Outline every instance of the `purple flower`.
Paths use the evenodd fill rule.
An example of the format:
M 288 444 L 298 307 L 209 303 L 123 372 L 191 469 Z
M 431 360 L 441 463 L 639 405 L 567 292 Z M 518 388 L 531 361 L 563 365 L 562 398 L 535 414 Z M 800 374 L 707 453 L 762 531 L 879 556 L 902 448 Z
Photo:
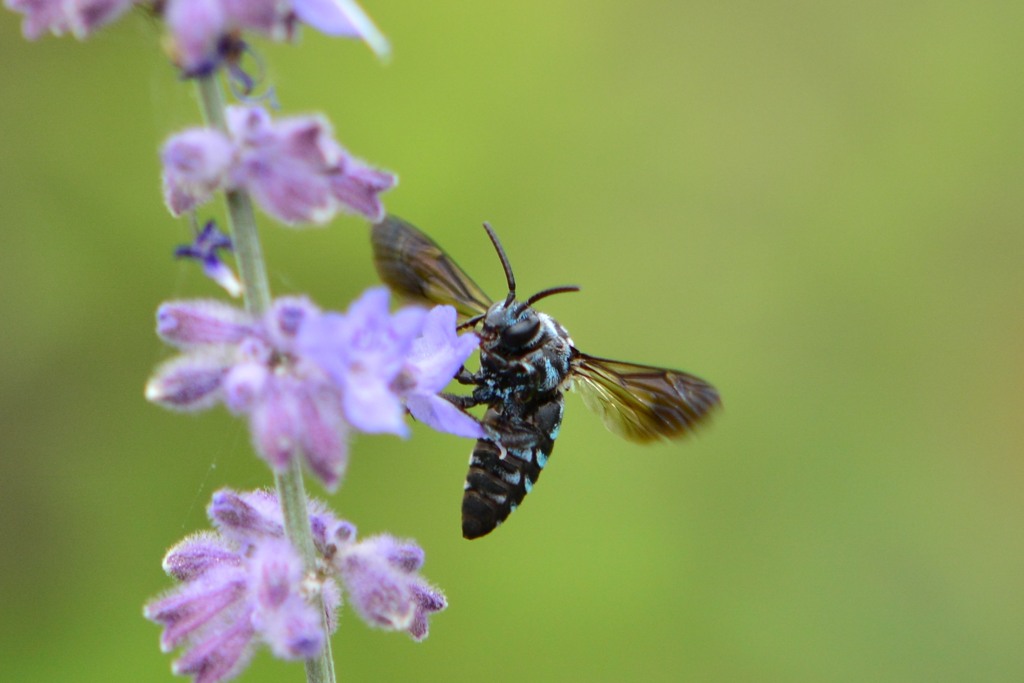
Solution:
M 302 116 L 273 121 L 263 107 L 228 107 L 227 116 L 230 137 L 209 129 L 193 129 L 175 135 L 165 143 L 162 154 L 165 201 L 173 215 L 179 215 L 209 200 L 216 190 L 246 189 L 266 212 L 287 224 L 329 222 L 340 210 L 358 214 L 375 221 L 383 217 L 384 210 L 378 195 L 396 185 L 395 175 L 373 169 L 348 154 L 334 139 L 330 124 L 320 116 Z
M 388 307 L 389 294 L 386 288 L 375 288 L 367 291 L 350 306 L 346 314 L 326 314 L 304 329 L 298 340 L 299 347 L 326 371 L 341 390 L 345 412 L 350 422 L 360 430 L 371 433 L 391 433 L 407 436 L 401 399 L 392 388 L 412 348 L 414 339 L 419 335 L 426 312 L 418 308 L 405 308 L 392 316 Z
M 371 20 L 357 3 L 352 0 L 294 0 L 294 12 L 301 21 L 328 35 L 354 38 L 363 40 L 379 58 L 387 58 L 390 53 L 390 45 Z
M 256 451 L 275 469 L 282 472 L 294 459 L 302 456 L 312 472 L 330 489 L 336 488 L 347 462 L 346 424 L 341 408 L 341 397 L 333 382 L 318 366 L 296 351 L 294 339 L 303 326 L 322 313 L 305 298 L 280 298 L 261 319 L 216 301 L 169 302 L 159 307 L 157 331 L 161 338 L 185 352 L 161 365 L 146 386 L 146 398 L 166 407 L 186 411 L 204 410 L 222 402 L 234 413 L 248 415 Z
M 425 582 L 417 573 L 423 563 L 425 556 L 421 548 L 408 541 L 399 541 L 388 535 L 379 535 L 348 547 L 336 555 L 332 563 L 338 570 L 355 609 L 368 624 L 389 630 L 407 631 L 418 642 L 428 635 L 428 616 L 447 607 L 446 599 L 442 593 Z
M 311 583 L 297 554 L 282 536 L 252 533 L 242 541 L 213 533 L 203 533 L 188 538 L 169 550 L 163 565 L 170 575 L 182 581 L 179 586 L 146 605 L 144 613 L 147 618 L 164 626 L 160 647 L 165 651 L 184 646 L 184 653 L 173 665 L 175 673 L 194 676 L 197 683 L 212 683 L 232 677 L 244 669 L 258 643 L 266 643 L 276 657 L 287 659 L 305 659 L 316 655 L 322 649 L 325 637 L 321 625 L 320 610 L 307 594 Z M 329 614 L 335 614 L 340 602 L 340 594 L 332 577 L 322 578 L 320 589 L 313 594 Z
M 477 421 L 447 400 L 438 395 L 451 380 L 479 344 L 479 338 L 473 334 L 457 335 L 456 312 L 452 306 L 436 306 L 428 313 L 421 336 L 416 339 L 405 367 L 405 386 L 402 393 L 409 411 L 414 418 L 437 430 L 468 438 L 480 438 L 485 434 Z
M 230 140 L 216 130 L 196 128 L 176 135 L 165 144 L 162 154 L 163 168 L 163 184 L 165 201 L 172 214 L 177 216 L 192 210 L 211 199 L 216 191 L 226 186 L 229 172 L 232 166 L 235 149 Z
M 325 643 L 319 611 L 310 604 L 303 595 L 305 573 L 300 559 L 286 539 L 270 539 L 255 546 L 250 562 L 252 574 L 253 611 L 251 619 L 254 629 L 261 634 L 276 657 L 284 659 L 310 658 L 319 653 Z M 336 609 L 337 603 L 329 609 Z
M 231 37 L 225 3 L 214 0 L 170 0 L 164 6 L 163 17 L 169 35 L 165 46 L 170 58 L 186 76 L 207 75 L 237 49 L 237 39 Z
M 385 287 L 369 290 L 351 305 L 346 314 L 326 314 L 304 328 L 297 341 L 304 354 L 319 363 L 341 389 L 346 417 L 351 424 L 364 432 L 408 435 L 404 418 L 403 402 L 414 416 L 436 429 L 478 439 L 483 433 L 478 423 L 470 416 L 436 394 L 447 384 L 479 343 L 474 334 L 457 337 L 455 330 L 455 311 L 450 307 L 439 307 L 430 312 L 414 307 L 402 309 L 392 315 L 388 308 L 388 292 Z
M 36 40 L 48 31 L 56 35 L 70 33 L 79 39 L 84 39 L 103 26 L 117 19 L 135 4 L 135 0 L 4 0 L 6 8 L 24 15 L 22 30 L 26 40 Z
M 318 561 L 316 574 L 306 573 L 300 558 L 283 535 L 284 520 L 275 494 L 265 491 L 239 493 L 226 489 L 216 492 L 207 512 L 218 530 L 190 536 L 168 551 L 163 563 L 166 572 L 182 583 L 145 606 L 145 617 L 163 626 L 161 646 L 166 652 L 180 647 L 184 650 L 173 666 L 175 673 L 193 676 L 198 683 L 215 683 L 236 675 L 246 666 L 258 644 L 266 644 L 275 656 L 285 659 L 309 658 L 320 652 L 326 639 L 321 627 L 321 604 L 331 633 L 336 629 L 343 585 L 358 613 L 372 625 L 407 632 L 418 641 L 427 636 L 429 615 L 447 607 L 444 595 L 417 575 L 424 561 L 423 549 L 409 541 L 399 542 L 386 534 L 358 542 L 354 526 L 333 516 L 320 502 L 310 501 L 309 514 Z
M 210 74 L 221 62 L 233 60 L 239 53 L 244 44 L 240 34 L 246 32 L 256 33 L 277 41 L 293 40 L 301 22 L 329 35 L 362 39 L 381 57 L 386 57 L 389 50 L 387 41 L 364 12 L 351 0 L 167 0 L 163 14 L 168 30 L 171 57 L 187 76 Z
M 241 284 L 230 267 L 220 260 L 218 250 L 232 250 L 232 243 L 230 238 L 218 230 L 215 221 L 207 221 L 201 232 L 197 234 L 192 244 L 179 246 L 175 251 L 175 256 L 179 258 L 187 258 L 197 260 L 202 264 L 204 274 L 226 290 L 231 296 L 236 297 L 240 296 L 242 292 Z
M 275 470 L 282 471 L 299 456 L 330 491 L 338 485 L 347 461 L 346 435 L 349 425 L 368 433 L 409 434 L 404 419 L 406 407 L 417 418 L 435 429 L 477 439 L 484 434 L 474 418 L 437 395 L 479 343 L 473 334 L 456 335 L 454 310 L 444 306 L 430 312 L 412 307 L 389 313 L 387 289 L 371 289 L 351 305 L 347 313 L 323 313 L 306 299 L 291 297 L 277 299 L 265 315 L 258 318 L 232 306 L 214 301 L 185 301 L 164 303 L 157 312 L 157 334 L 184 352 L 161 365 L 147 384 L 146 396 L 151 401 L 175 410 L 198 411 L 222 403 L 235 414 L 247 414 L 256 450 Z
M 210 519 L 223 537 L 243 548 L 251 547 L 258 539 L 269 538 L 285 538 L 284 523 L 276 493 L 266 490 L 238 493 L 228 489 L 222 489 L 214 494 L 207 510 Z M 316 512 L 321 515 L 324 511 L 318 507 Z

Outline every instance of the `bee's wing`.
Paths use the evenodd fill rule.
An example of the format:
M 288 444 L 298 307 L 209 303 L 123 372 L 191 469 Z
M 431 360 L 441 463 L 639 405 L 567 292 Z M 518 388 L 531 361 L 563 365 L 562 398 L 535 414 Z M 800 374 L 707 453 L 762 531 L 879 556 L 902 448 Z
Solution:
M 717 406 L 721 404 L 717 390 L 705 381 L 683 372 L 595 357 L 576 351 L 573 361 L 574 378 L 573 387 L 579 390 L 587 406 L 601 416 L 606 426 L 615 433 L 631 441 L 646 442 L 659 438 L 677 438 L 687 434 Z
M 412 225 L 394 216 L 388 215 L 379 223 L 372 226 L 371 237 L 375 266 L 381 278 L 394 293 L 420 303 L 453 305 L 464 319 L 485 313 L 492 302 L 475 282 L 430 238 Z

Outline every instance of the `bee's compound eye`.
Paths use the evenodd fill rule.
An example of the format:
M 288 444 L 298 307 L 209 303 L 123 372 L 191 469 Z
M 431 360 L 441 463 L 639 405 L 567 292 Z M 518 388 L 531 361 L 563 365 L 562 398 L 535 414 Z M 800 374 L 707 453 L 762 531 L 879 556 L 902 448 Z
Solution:
M 516 348 L 524 346 L 533 339 L 539 330 L 540 324 L 540 320 L 535 316 L 530 316 L 522 320 L 515 323 L 504 329 L 501 333 L 501 339 L 503 344 L 508 348 Z

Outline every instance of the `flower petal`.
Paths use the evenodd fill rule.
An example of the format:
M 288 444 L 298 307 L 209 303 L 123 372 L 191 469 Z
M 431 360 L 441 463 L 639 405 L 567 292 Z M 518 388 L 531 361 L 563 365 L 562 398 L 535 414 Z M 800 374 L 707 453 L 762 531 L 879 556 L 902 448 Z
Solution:
M 414 342 L 407 368 L 415 383 L 415 391 L 422 393 L 438 393 L 447 385 L 480 343 L 478 337 L 472 333 L 457 335 L 456 310 L 451 306 L 435 306 L 428 314 L 423 326 L 423 332 Z
M 282 381 L 269 381 L 259 400 L 255 402 L 250 412 L 250 426 L 256 451 L 278 472 L 286 470 L 294 457 L 298 456 L 301 440 L 297 402 L 293 392 L 281 386 Z
M 168 0 L 163 13 L 163 17 L 168 33 L 168 47 L 172 60 L 187 75 L 200 74 L 210 72 L 220 61 L 221 57 L 219 53 L 222 39 L 228 29 L 224 3 L 205 0 Z
M 475 418 L 454 405 L 443 397 L 432 394 L 412 394 L 407 397 L 406 406 L 413 417 L 417 420 L 438 431 L 450 433 L 465 438 L 482 438 L 485 434 L 483 428 Z
M 407 437 L 409 432 L 404 420 L 404 411 L 401 401 L 380 378 L 369 375 L 349 375 L 346 379 L 342 402 L 345 416 L 351 425 L 366 433 L 388 433 Z
M 305 394 L 298 405 L 302 423 L 302 449 L 308 466 L 329 491 L 335 490 L 347 466 L 347 425 L 342 416 L 342 410 L 338 397 L 332 392 L 323 390 L 313 394 Z
M 379 195 L 397 185 L 397 175 L 374 169 L 355 159 L 351 159 L 342 167 L 340 172 L 331 176 L 331 190 L 333 195 L 340 203 L 342 207 L 352 213 L 363 216 L 375 223 L 383 219 L 385 212 Z
M 305 23 L 328 35 L 361 38 L 379 58 L 386 59 L 390 54 L 390 46 L 387 40 L 380 32 L 369 17 L 354 0 L 294 0 L 294 12 Z

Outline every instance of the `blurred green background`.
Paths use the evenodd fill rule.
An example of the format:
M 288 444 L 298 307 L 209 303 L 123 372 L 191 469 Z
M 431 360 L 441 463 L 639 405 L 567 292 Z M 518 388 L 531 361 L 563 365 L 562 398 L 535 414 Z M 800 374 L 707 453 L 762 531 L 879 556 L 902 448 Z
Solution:
M 543 302 L 588 353 L 684 368 L 718 385 L 727 409 L 690 442 L 642 448 L 614 439 L 574 396 L 553 459 L 529 501 L 494 535 L 469 544 L 459 536 L 459 504 L 470 443 L 417 427 L 413 438 L 359 437 L 344 487 L 328 500 L 366 534 L 384 530 L 416 538 L 429 552 L 425 574 L 447 591 L 452 607 L 434 619 L 427 642 L 370 630 L 348 614 L 334 640 L 339 681 L 1024 681 L 1024 354 L 1024 39 L 1024 5 L 1016 1 L 964 2 L 404 2 L 367 2 L 396 49 L 391 65 L 380 66 L 363 46 L 304 32 L 299 48 L 261 45 L 285 113 L 324 111 L 351 151 L 402 176 L 386 205 L 432 233 L 491 294 L 503 293 L 502 271 L 479 225 L 491 220 L 503 238 L 523 292 L 574 282 L 584 291 Z M 157 48 L 159 28 L 137 13 L 83 44 L 68 38 L 24 42 L 16 15 L 0 12 L 0 616 L 0 679 L 7 681 L 170 681 L 169 657 L 157 651 L 158 627 L 141 619 L 141 603 L 169 585 L 158 564 L 167 546 L 205 524 L 204 507 L 214 489 L 269 484 L 242 426 L 221 410 L 186 418 L 145 404 L 141 388 L 152 367 L 170 354 L 153 333 L 153 310 L 166 298 L 218 295 L 195 268 L 169 258 L 188 226 L 167 216 L 160 199 L 156 150 L 163 137 L 198 120 L 191 88 L 178 82 Z M 288 231 L 262 221 L 274 291 L 309 293 L 325 306 L 339 309 L 374 281 L 364 223 L 342 217 L 326 230 Z M 302 672 L 263 653 L 242 681 L 299 681 Z

